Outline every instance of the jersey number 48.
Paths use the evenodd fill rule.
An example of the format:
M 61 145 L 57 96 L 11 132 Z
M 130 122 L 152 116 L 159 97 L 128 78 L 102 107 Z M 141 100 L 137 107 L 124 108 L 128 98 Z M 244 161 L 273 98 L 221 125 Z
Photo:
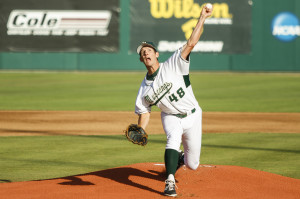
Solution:
M 182 88 L 181 86 L 177 91 L 169 96 L 169 99 L 172 103 L 173 101 L 177 102 L 178 100 L 178 99 L 177 95 L 180 97 L 181 99 L 185 94 L 185 93 L 183 89 Z M 177 93 L 177 94 L 176 96 L 176 93 Z

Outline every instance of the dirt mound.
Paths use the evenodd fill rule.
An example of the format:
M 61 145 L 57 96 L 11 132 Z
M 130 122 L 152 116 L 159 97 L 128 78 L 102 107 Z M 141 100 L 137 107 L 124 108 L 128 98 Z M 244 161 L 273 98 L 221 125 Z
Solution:
M 87 174 L 56 179 L 40 181 L 6 183 L 0 184 L 0 195 L 10 199 L 41 198 L 45 199 L 62 198 L 66 199 L 83 198 L 87 198 L 91 199 L 96 198 L 111 199 L 120 198 L 124 199 L 129 198 L 167 198 L 162 195 L 165 179 L 164 164 L 157 163 L 142 163 L 95 172 Z M 190 198 L 213 199 L 228 198 L 233 199 L 250 198 L 279 199 L 300 198 L 300 180 L 247 168 L 234 166 L 226 166 L 202 165 L 195 171 L 182 168 L 178 171 L 176 175 L 178 190 L 177 188 L 178 198 Z

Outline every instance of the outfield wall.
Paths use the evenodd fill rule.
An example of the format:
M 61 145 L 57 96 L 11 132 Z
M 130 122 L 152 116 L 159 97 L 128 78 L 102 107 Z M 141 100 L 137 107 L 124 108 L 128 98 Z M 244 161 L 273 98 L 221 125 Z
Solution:
M 214 53 L 194 52 L 191 57 L 191 69 L 205 71 L 268 71 L 300 71 L 300 1 L 296 0 L 288 0 L 284 1 L 274 0 L 267 0 L 261 1 L 257 0 L 253 0 L 253 4 L 247 0 L 251 5 L 251 34 L 250 51 L 245 53 Z M 132 47 L 131 22 L 130 18 L 132 11 L 130 7 L 130 0 L 120 0 L 119 3 L 121 10 L 119 13 L 119 33 L 118 40 L 119 44 L 114 52 L 61 52 L 57 51 L 51 52 L 34 52 L 25 50 L 16 52 L 12 51 L 0 52 L 0 69 L 5 70 L 107 70 L 145 70 L 143 65 L 139 62 L 138 57 L 134 52 L 130 51 Z M 272 22 L 278 14 L 285 12 L 288 11 L 298 18 L 298 24 L 284 24 L 288 27 L 292 27 L 292 30 L 296 36 L 290 41 L 284 41 L 278 36 L 276 37 L 272 35 Z M 160 60 L 165 60 L 171 53 L 164 52 L 160 54 Z M 283 30 L 282 34 L 288 34 L 287 30 Z M 205 31 L 203 37 L 206 38 Z M 222 35 L 222 32 L 217 33 Z

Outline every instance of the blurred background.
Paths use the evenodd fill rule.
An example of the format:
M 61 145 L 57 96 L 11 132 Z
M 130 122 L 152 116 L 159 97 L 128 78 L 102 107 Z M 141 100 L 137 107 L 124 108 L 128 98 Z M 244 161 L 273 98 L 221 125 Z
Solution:
M 160 61 L 165 60 L 173 51 L 182 46 L 191 33 L 199 16 L 202 6 L 208 2 L 196 0 L 112 0 L 108 1 L 82 0 L 54 0 L 50 1 L 42 0 L 1 0 L 0 5 L 0 70 L 36 70 L 99 71 L 116 70 L 129 71 L 144 70 L 134 50 L 141 41 L 153 41 L 157 46 L 160 53 Z M 284 1 L 276 0 L 211 0 L 214 10 L 212 17 L 206 21 L 205 29 L 201 39 L 192 55 L 191 69 L 199 71 L 270 71 L 291 72 L 300 71 L 300 2 L 296 0 L 288 0 Z

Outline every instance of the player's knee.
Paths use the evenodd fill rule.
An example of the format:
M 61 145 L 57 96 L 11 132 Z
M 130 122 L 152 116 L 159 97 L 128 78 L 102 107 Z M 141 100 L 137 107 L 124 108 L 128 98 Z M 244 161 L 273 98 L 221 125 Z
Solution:
M 184 165 L 188 166 L 186 167 L 192 170 L 196 170 L 198 167 L 200 163 L 198 162 L 200 161 L 192 161 L 194 162 L 189 162 L 186 164 Z

